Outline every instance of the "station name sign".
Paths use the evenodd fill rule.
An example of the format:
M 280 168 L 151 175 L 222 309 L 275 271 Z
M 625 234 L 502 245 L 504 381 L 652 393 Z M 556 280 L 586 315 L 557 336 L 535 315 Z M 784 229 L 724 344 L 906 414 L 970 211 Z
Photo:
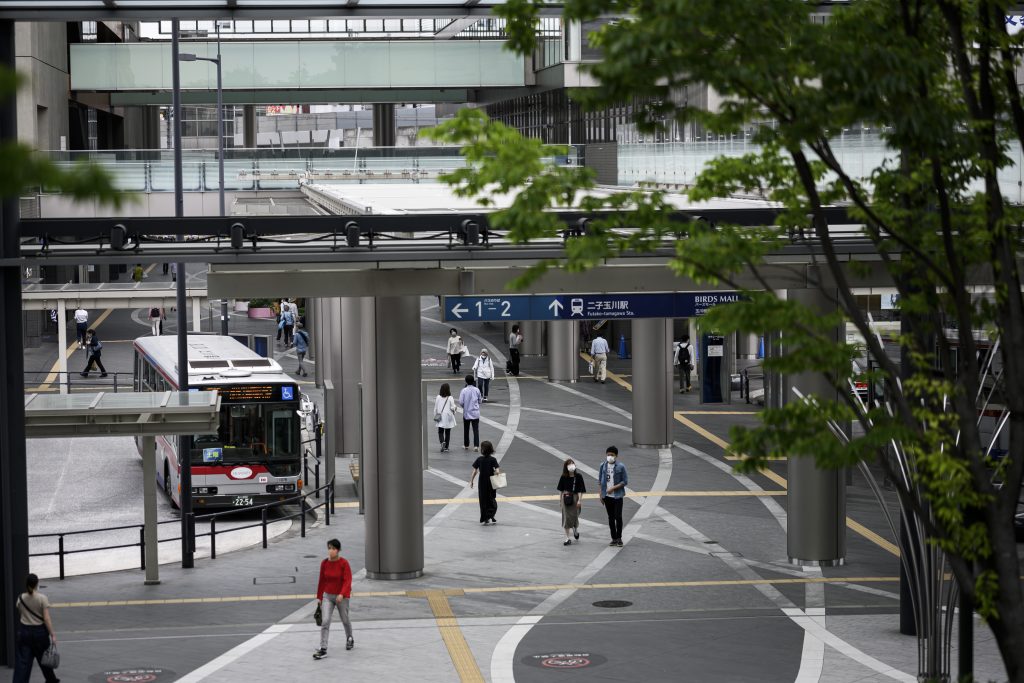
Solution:
M 444 320 L 448 322 L 549 320 L 593 320 L 647 318 L 685 318 L 701 316 L 715 305 L 738 302 L 742 294 L 730 291 L 724 292 L 626 294 L 530 295 L 496 296 L 449 296 L 443 298 Z

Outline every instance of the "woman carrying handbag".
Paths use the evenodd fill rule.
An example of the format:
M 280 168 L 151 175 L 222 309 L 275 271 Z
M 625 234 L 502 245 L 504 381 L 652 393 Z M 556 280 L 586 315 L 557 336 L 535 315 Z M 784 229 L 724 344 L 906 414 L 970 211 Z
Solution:
M 441 452 L 448 452 L 450 441 L 450 433 L 456 424 L 456 416 L 455 401 L 451 394 L 449 383 L 443 383 L 440 388 L 439 393 L 435 400 L 433 418 L 438 430 L 438 435 L 441 446 Z
M 486 526 L 497 523 L 495 517 L 497 508 L 496 491 L 492 485 L 491 478 L 499 469 L 499 463 L 493 455 L 494 448 L 490 441 L 483 441 L 480 446 L 480 455 L 473 463 L 473 470 L 470 481 L 470 488 L 474 488 L 474 481 L 480 474 L 478 490 L 480 511 L 480 524 Z
M 26 583 L 26 592 L 18 596 L 16 604 L 19 617 L 14 675 L 12 679 L 14 683 L 28 683 L 31 677 L 33 660 L 37 661 L 47 683 L 59 683 L 60 679 L 53 673 L 60 661 L 56 651 L 57 641 L 50 616 L 48 598 L 38 591 L 38 577 L 34 574 L 29 574 Z
M 327 543 L 328 557 L 321 562 L 317 591 L 318 608 L 315 616 L 321 628 L 320 647 L 312 654 L 315 661 L 326 657 L 332 618 L 335 608 L 339 612 L 346 634 L 346 649 L 351 650 L 354 646 L 351 623 L 349 617 L 349 605 L 352 583 L 352 572 L 348 561 L 340 555 L 341 545 L 338 539 L 330 539 Z

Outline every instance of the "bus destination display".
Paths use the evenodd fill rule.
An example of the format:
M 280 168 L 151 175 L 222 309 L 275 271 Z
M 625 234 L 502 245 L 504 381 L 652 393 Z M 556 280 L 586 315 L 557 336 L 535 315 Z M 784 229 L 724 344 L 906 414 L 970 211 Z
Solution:
M 298 393 L 295 385 L 277 384 L 268 384 L 266 385 L 241 385 L 206 387 L 207 390 L 216 390 L 220 393 L 221 403 L 238 403 L 284 401 L 296 401 Z

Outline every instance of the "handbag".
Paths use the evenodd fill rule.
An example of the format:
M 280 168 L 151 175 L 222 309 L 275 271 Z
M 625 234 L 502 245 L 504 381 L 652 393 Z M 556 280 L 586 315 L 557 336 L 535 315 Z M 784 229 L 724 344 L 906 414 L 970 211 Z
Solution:
M 492 475 L 489 478 L 492 488 L 496 490 L 507 487 L 507 478 L 504 472 L 497 471 Z
M 51 669 L 58 669 L 60 662 L 60 655 L 55 644 L 51 643 L 47 650 L 44 652 L 39 661 L 41 666 L 50 668 Z
M 589 361 L 588 366 L 588 374 L 593 374 L 594 372 L 594 363 Z
M 321 605 L 322 604 L 318 603 L 313 615 L 314 620 L 317 626 L 322 626 L 322 610 Z
M 571 507 L 575 502 L 575 477 L 573 477 L 573 481 L 572 485 L 573 487 L 571 491 L 564 491 L 562 495 L 562 500 L 563 504 L 567 507 Z

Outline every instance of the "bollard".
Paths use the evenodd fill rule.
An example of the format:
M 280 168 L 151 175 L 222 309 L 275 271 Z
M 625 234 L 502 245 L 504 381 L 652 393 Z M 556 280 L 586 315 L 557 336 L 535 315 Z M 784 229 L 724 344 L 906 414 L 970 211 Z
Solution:
M 59 579 L 63 581 L 65 577 L 64 554 L 64 537 L 61 533 L 58 538 L 59 573 Z
M 333 504 L 332 490 L 329 485 L 325 493 L 324 499 L 325 519 L 325 525 L 330 527 L 330 520 L 332 504 Z
M 619 346 L 618 351 L 618 355 L 620 359 L 626 359 L 630 358 L 628 351 L 627 344 L 626 340 L 624 335 L 620 335 Z
M 210 521 L 210 529 L 211 551 L 211 559 L 216 559 L 216 517 L 212 517 Z
M 306 519 L 307 505 L 306 498 L 302 497 L 300 500 L 300 534 L 301 538 L 306 538 Z
M 140 569 L 145 571 L 146 567 L 145 548 L 145 530 L 144 526 L 140 526 L 139 530 L 140 534 Z
M 266 507 L 261 508 L 262 539 L 262 546 L 264 549 L 267 548 L 267 522 L 268 516 Z

